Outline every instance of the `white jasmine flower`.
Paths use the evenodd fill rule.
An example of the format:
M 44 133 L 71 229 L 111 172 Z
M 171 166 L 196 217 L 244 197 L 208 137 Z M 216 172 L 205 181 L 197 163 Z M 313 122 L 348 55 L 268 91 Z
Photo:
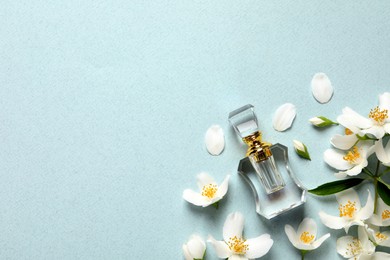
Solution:
M 224 224 L 223 231 L 223 235 L 224 241 L 219 241 L 215 240 L 212 236 L 209 236 L 208 242 L 212 244 L 219 258 L 227 258 L 230 260 L 242 260 L 253 259 L 261 257 L 269 251 L 273 244 L 273 240 L 271 239 L 269 234 L 264 234 L 258 237 L 250 239 L 245 239 L 242 235 L 243 230 L 244 226 L 244 218 L 242 214 L 238 212 L 229 214 Z
M 334 122 L 331 120 L 327 118 L 322 116 L 317 116 L 319 117 L 314 117 L 310 119 L 309 120 L 310 123 L 317 127 L 324 127 L 334 125 L 338 125 L 338 123 Z
M 288 238 L 295 248 L 305 251 L 310 251 L 315 249 L 319 247 L 326 239 L 330 237 L 329 233 L 316 240 L 317 231 L 317 227 L 316 223 L 313 219 L 309 218 L 305 218 L 300 224 L 298 228 L 297 232 L 289 225 L 285 225 L 285 232 Z
M 390 93 L 387 92 L 379 96 L 379 105 L 371 110 L 368 115 L 368 118 L 363 117 L 349 107 L 344 108 L 342 114 L 336 119 L 340 124 L 349 129 L 353 132 L 356 133 L 360 131 L 365 134 L 369 134 L 374 136 L 378 139 L 381 139 L 386 133 L 390 133 L 390 120 L 388 114 L 390 107 Z
M 339 216 L 333 216 L 329 215 L 322 211 L 319 212 L 319 215 L 323 224 L 332 229 L 339 229 L 344 228 L 347 233 L 350 227 L 354 225 L 358 225 L 361 226 L 365 225 L 364 221 L 371 217 L 373 213 L 374 207 L 374 202 L 368 189 L 368 196 L 366 204 L 364 207 L 361 207 L 360 200 L 356 191 L 352 188 L 336 194 L 336 198 L 339 204 Z
M 204 258 L 205 251 L 206 249 L 206 245 L 204 241 L 200 236 L 196 235 L 192 235 L 186 244 L 183 244 L 182 248 L 186 260 L 191 260 L 198 259 L 200 260 Z
M 378 199 L 376 213 L 373 214 L 369 221 L 370 223 L 376 226 L 390 226 L 390 206 L 385 203 L 379 196 Z
M 333 87 L 328 77 L 325 73 L 316 73 L 313 77 L 311 83 L 312 93 L 315 99 L 320 103 L 325 103 L 329 102 L 333 94 Z
M 390 231 L 380 232 L 380 228 L 375 226 L 370 226 L 368 227 L 367 228 L 367 233 L 370 240 L 376 245 L 387 247 L 390 247 Z
M 296 108 L 293 104 L 289 103 L 286 103 L 282 105 L 277 109 L 273 118 L 273 125 L 274 129 L 281 132 L 286 130 L 291 127 L 291 126 L 296 115 Z
M 188 189 L 184 190 L 183 195 L 183 199 L 197 206 L 207 207 L 212 204 L 216 203 L 222 199 L 226 193 L 228 189 L 228 183 L 230 175 L 227 175 L 222 183 L 218 186 L 212 177 L 206 173 L 202 171 L 197 177 L 197 181 L 200 192 L 196 192 L 192 190 Z
M 345 258 L 351 259 L 381 259 L 379 258 L 375 258 L 377 253 L 375 253 L 375 245 L 369 240 L 366 232 L 364 227 L 358 227 L 358 238 L 350 236 L 344 236 L 339 238 L 336 243 L 336 248 L 337 252 Z
M 330 141 L 333 146 L 338 149 L 344 150 L 348 150 L 350 149 L 357 143 L 358 139 L 357 135 L 351 132 L 351 134 L 341 135 L 337 134 L 332 137 Z
M 311 160 L 307 147 L 302 142 L 295 140 L 293 140 L 294 146 L 294 148 L 297 154 L 301 157 L 306 159 Z
M 346 175 L 353 176 L 358 175 L 362 170 L 362 169 L 368 165 L 367 159 L 373 152 L 373 148 L 366 143 L 365 145 L 353 146 L 348 152 L 331 149 L 327 149 L 324 153 L 323 157 L 325 162 L 330 166 L 340 171 L 334 175 L 338 177 L 342 178 L 348 176 Z
M 380 140 L 376 141 L 375 144 L 374 148 L 377 158 L 381 161 L 383 165 L 388 166 L 390 166 L 390 142 L 387 143 L 386 147 L 383 146 L 383 142 L 381 138 Z
M 217 155 L 221 154 L 224 149 L 225 144 L 224 137 L 223 129 L 218 125 L 212 125 L 207 131 L 205 135 L 205 142 L 207 151 L 212 155 Z

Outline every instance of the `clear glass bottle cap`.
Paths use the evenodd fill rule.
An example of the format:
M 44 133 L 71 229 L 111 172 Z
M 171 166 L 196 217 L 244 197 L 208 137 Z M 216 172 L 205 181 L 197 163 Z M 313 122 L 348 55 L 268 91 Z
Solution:
M 241 139 L 250 135 L 259 130 L 257 118 L 254 111 L 254 107 L 249 104 L 233 111 L 229 114 L 229 121 L 235 130 L 238 136 L 239 135 Z

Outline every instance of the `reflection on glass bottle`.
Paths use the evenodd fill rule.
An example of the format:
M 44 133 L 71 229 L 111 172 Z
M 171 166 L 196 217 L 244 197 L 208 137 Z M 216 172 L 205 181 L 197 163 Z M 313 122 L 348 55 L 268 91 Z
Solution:
M 247 105 L 234 111 L 229 114 L 229 121 L 234 128 L 237 134 L 248 146 L 246 157 L 240 161 L 238 172 L 240 173 L 249 184 L 253 191 L 256 203 L 256 211 L 261 215 L 269 219 L 304 203 L 306 198 L 306 191 L 294 175 L 289 165 L 287 147 L 279 144 L 272 145 L 262 141 L 261 134 L 258 127 L 258 122 L 252 105 Z

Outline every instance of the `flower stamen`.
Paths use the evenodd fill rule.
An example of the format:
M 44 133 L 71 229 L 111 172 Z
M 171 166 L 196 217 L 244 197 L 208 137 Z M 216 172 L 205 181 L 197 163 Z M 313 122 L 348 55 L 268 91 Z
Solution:
M 210 199 L 214 198 L 215 195 L 218 189 L 218 186 L 215 184 L 210 184 L 203 186 L 203 187 L 201 195 L 206 197 Z
M 229 238 L 229 240 L 227 243 L 231 251 L 232 251 L 236 254 L 240 255 L 244 255 L 249 249 L 249 246 L 245 244 L 246 240 L 242 238 L 237 238 L 237 236 L 236 236 Z
M 351 257 L 354 256 L 359 255 L 362 251 L 362 246 L 360 240 L 354 238 L 352 242 L 347 245 L 347 250 L 346 255 L 351 256 Z
M 356 202 L 352 202 L 348 200 L 347 204 L 344 205 L 340 204 L 339 207 L 340 217 L 347 217 L 352 218 L 354 216 L 356 209 Z
M 386 209 L 386 211 L 385 209 L 382 213 L 382 219 L 385 220 L 386 220 L 390 218 L 390 211 Z
M 308 232 L 306 231 L 302 233 L 300 237 L 300 239 L 303 243 L 308 244 L 310 244 L 314 239 L 314 235 L 312 235 Z
M 378 106 L 373 109 L 372 108 L 369 114 L 369 118 L 370 118 L 377 122 L 378 124 L 383 125 L 384 121 L 388 118 L 388 110 L 386 109 L 381 110 Z
M 349 128 L 345 128 L 345 133 L 346 135 L 350 135 L 354 134 Z
M 347 161 L 351 164 L 356 162 L 361 156 L 359 152 L 359 150 L 357 146 L 355 146 L 342 158 Z
M 375 235 L 378 240 L 380 241 L 387 240 L 388 236 L 385 235 L 379 232 L 378 231 Z

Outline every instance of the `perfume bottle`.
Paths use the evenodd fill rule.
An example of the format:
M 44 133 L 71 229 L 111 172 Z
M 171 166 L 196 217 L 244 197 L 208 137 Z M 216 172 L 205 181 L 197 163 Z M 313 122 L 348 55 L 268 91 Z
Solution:
M 278 215 L 303 204 L 306 200 L 306 195 L 307 191 L 296 177 L 289 164 L 287 147 L 280 144 L 272 144 L 262 141 L 262 136 L 259 130 L 257 118 L 252 105 L 249 104 L 233 111 L 229 115 L 229 120 L 235 131 L 242 141 L 248 145 L 246 157 L 239 161 L 238 172 L 248 183 L 253 192 L 256 206 L 256 212 L 269 220 Z

